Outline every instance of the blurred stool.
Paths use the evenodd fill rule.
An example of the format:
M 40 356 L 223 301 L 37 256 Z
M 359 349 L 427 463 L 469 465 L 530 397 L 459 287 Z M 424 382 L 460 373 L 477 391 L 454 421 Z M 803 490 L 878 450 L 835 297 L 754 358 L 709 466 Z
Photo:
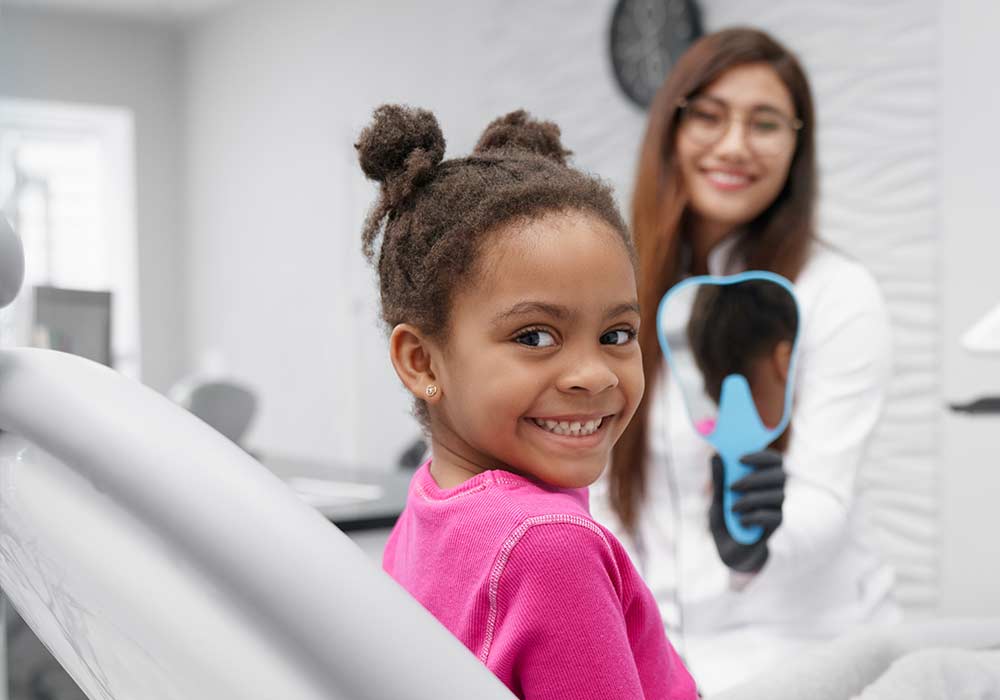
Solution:
M 185 396 L 177 396 L 178 403 L 223 435 L 241 447 L 246 448 L 243 441 L 257 410 L 257 396 L 249 387 L 227 380 L 211 380 L 194 385 Z

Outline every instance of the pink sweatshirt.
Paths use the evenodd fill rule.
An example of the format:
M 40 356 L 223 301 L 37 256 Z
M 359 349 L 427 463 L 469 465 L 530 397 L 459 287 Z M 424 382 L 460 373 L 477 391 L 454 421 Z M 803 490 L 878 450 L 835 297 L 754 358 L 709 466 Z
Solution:
M 665 634 L 656 603 L 617 539 L 589 516 L 587 489 L 559 489 L 502 470 L 487 471 L 448 491 L 439 488 L 430 473 L 428 461 L 414 474 L 407 505 L 387 542 L 383 568 L 431 612 L 519 697 L 531 700 L 695 699 L 695 684 Z

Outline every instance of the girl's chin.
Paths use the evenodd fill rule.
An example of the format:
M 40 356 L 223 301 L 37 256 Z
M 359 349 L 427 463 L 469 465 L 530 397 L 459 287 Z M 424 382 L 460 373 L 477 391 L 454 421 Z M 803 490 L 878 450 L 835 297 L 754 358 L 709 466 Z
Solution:
M 548 484 L 559 488 L 576 489 L 589 487 L 598 480 L 603 470 L 603 464 L 594 468 L 585 467 L 577 463 L 566 465 L 566 470 L 558 470 L 558 464 L 549 464 L 545 474 L 539 474 L 536 478 Z

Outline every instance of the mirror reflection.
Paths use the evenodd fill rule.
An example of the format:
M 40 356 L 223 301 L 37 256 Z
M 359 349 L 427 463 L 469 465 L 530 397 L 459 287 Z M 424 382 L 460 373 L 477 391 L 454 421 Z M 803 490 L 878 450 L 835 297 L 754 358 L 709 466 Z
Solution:
M 746 380 L 757 416 L 767 432 L 774 433 L 772 446 L 782 450 L 790 434 L 780 426 L 790 407 L 790 372 L 798 329 L 798 308 L 789 284 L 752 273 L 738 281 L 728 278 L 693 278 L 672 289 L 665 298 L 660 310 L 661 340 L 676 379 L 682 390 L 692 424 L 700 435 L 710 438 L 716 432 L 724 383 L 729 376 L 740 376 Z

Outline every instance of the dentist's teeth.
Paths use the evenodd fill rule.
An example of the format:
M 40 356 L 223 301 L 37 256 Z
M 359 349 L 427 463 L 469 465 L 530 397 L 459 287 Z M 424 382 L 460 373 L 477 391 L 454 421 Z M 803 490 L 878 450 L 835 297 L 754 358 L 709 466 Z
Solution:
M 592 434 L 601 426 L 604 418 L 583 422 L 575 421 L 569 422 L 538 419 L 532 419 L 539 427 L 558 435 L 585 436 Z
M 746 176 L 720 171 L 712 171 L 708 174 L 710 178 L 720 183 L 728 185 L 743 185 L 749 183 L 749 178 Z

